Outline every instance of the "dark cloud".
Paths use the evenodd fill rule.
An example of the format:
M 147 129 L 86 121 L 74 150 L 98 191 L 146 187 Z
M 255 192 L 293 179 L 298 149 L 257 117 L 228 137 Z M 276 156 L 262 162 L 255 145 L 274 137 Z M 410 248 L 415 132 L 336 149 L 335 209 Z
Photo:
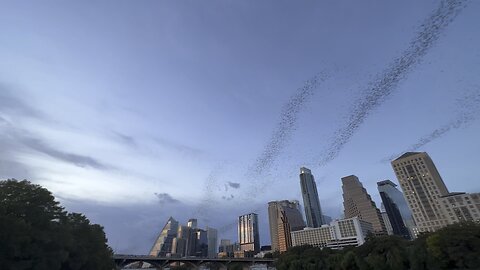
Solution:
M 362 93 L 360 97 L 355 100 L 345 123 L 334 134 L 330 141 L 326 150 L 322 151 L 319 164 L 322 166 L 336 158 L 345 144 L 349 142 L 371 112 L 385 102 L 390 95 L 396 90 L 398 85 L 414 68 L 419 63 L 440 37 L 445 29 L 455 18 L 466 5 L 467 0 L 446 0 L 441 2 L 439 6 L 424 22 L 406 50 L 387 67 L 384 71 L 377 75 L 374 79 Z
M 15 91 L 18 91 L 18 89 L 14 89 L 14 87 L 1 83 L 0 84 L 0 113 L 13 116 L 20 116 L 36 118 L 45 118 L 45 115 L 33 107 L 24 102 L 21 98 L 14 94 Z
M 137 145 L 136 140 L 131 136 L 126 135 L 119 132 L 113 131 L 113 133 L 120 142 L 129 146 L 131 146 L 136 147 Z
M 166 193 L 154 193 L 154 194 L 158 199 L 159 203 L 163 205 L 166 204 L 178 203 L 179 201 L 173 198 L 170 194 Z
M 236 189 L 240 188 L 240 183 L 230 182 L 231 181 L 227 182 L 229 187 Z
M 70 163 L 83 168 L 87 167 L 91 167 L 96 169 L 103 170 L 109 169 L 109 167 L 103 164 L 97 160 L 91 157 L 87 156 L 70 153 L 58 150 L 51 146 L 46 143 L 40 139 L 31 137 L 24 136 L 19 139 L 24 145 L 32 149 L 68 163 Z

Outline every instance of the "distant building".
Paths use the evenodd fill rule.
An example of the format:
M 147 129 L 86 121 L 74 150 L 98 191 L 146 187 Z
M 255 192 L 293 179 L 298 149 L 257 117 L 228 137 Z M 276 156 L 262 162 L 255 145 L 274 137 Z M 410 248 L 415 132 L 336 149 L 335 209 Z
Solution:
M 172 244 L 172 252 L 171 252 L 173 257 L 182 257 L 189 256 L 189 243 L 192 241 L 193 237 L 193 232 L 192 228 L 185 226 L 178 226 L 177 234 L 175 238 L 173 239 Z
M 197 219 L 189 219 L 187 223 L 187 227 L 189 227 L 193 229 L 196 229 L 197 227 Z
M 306 226 L 299 208 L 299 201 L 292 201 L 284 200 L 282 201 L 273 201 L 268 203 L 269 224 L 272 248 L 273 251 L 278 251 L 282 252 L 287 250 L 291 245 L 291 237 L 290 232 L 300 230 Z
M 331 217 L 327 215 L 322 215 L 324 224 L 331 224 L 329 223 L 333 221 L 332 217 Z
M 208 227 L 206 229 L 207 233 L 208 249 L 208 258 L 216 258 L 217 256 L 217 248 L 218 244 L 217 235 L 218 234 L 216 229 Z
M 389 180 L 385 180 L 376 183 L 381 197 L 383 206 L 388 217 L 393 234 L 396 235 L 401 236 L 407 239 L 411 239 L 414 238 L 414 230 L 415 224 L 412 217 L 412 214 L 405 200 L 403 193 L 396 188 L 396 184 Z
M 157 238 L 149 254 L 151 256 L 155 256 L 164 257 L 171 254 L 172 250 L 172 244 L 173 240 L 176 236 L 178 227 L 178 222 L 172 217 L 170 217 Z
M 373 226 L 368 222 L 362 220 L 357 217 L 352 218 L 332 221 L 329 225 L 323 225 L 322 227 L 314 228 L 306 228 L 300 231 L 291 232 L 293 246 L 309 245 L 322 248 L 326 247 L 334 249 L 340 249 L 349 246 L 359 246 L 363 244 L 368 233 L 373 231 Z
M 313 176 L 311 172 L 308 168 L 302 167 L 300 170 L 300 182 L 305 211 L 305 214 L 307 222 L 307 226 L 312 228 L 319 227 L 324 223 L 322 219 L 322 213 L 316 184 Z
M 393 234 L 393 229 L 388 216 L 387 212 L 381 212 L 382 217 L 385 225 L 386 231 L 388 235 L 393 235 L 394 233 Z
M 342 184 L 344 204 L 344 208 L 345 218 L 350 218 L 357 217 L 372 224 L 375 234 L 378 235 L 387 234 L 384 222 L 379 209 L 377 208 L 375 203 L 362 185 L 357 176 L 353 175 L 342 177 Z
M 220 243 L 218 257 L 221 258 L 233 258 L 236 251 L 240 251 L 240 244 L 238 243 L 234 243 L 232 244 L 230 240 L 226 239 L 222 239 Z
M 241 251 L 253 252 L 252 256 L 260 250 L 260 244 L 258 224 L 258 215 L 254 213 L 246 214 L 239 217 L 238 222 L 238 237 Z
M 451 224 L 464 221 L 473 221 L 480 222 L 480 193 L 471 193 L 471 194 L 460 192 L 450 193 L 439 198 L 438 199 L 440 207 L 445 216 L 448 224 Z
M 450 194 L 445 184 L 432 160 L 426 152 L 407 152 L 391 162 L 392 167 L 403 191 L 409 207 L 412 212 L 414 220 L 419 232 L 433 232 L 449 224 L 446 217 L 441 210 L 441 206 L 437 198 Z

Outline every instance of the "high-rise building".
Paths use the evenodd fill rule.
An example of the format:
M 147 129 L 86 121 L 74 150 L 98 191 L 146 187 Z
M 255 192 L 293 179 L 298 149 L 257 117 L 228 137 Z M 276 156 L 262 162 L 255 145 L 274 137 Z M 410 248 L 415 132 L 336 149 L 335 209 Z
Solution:
M 379 209 L 377 208 L 375 203 L 365 189 L 362 184 L 359 180 L 357 176 L 353 175 L 342 177 L 342 184 L 344 204 L 344 208 L 345 218 L 359 217 L 359 219 L 366 221 L 372 224 L 375 234 L 379 235 L 386 234 L 386 230 L 384 222 Z
M 388 216 L 387 212 L 382 211 L 381 214 L 385 225 L 386 231 L 388 235 L 393 235 L 394 233 L 393 234 L 393 229 Z
M 260 244 L 258 224 L 258 215 L 254 213 L 244 214 L 246 215 L 239 216 L 238 223 L 238 237 L 241 251 L 249 251 L 253 253 L 258 253 L 260 249 Z
M 177 235 L 173 240 L 172 243 L 172 256 L 177 257 L 184 257 L 189 255 L 189 252 L 188 245 L 192 238 L 192 229 L 186 226 L 178 226 Z
M 307 226 L 312 228 L 319 227 L 324 223 L 316 185 L 314 177 L 309 169 L 301 166 L 300 171 L 300 182 L 305 211 L 306 218 L 307 222 Z
M 193 229 L 196 229 L 197 227 L 197 219 L 192 219 L 194 218 L 190 219 L 189 219 L 187 223 L 187 227 L 189 227 Z
M 440 228 L 448 224 L 445 216 L 442 211 L 438 200 L 441 196 L 445 196 L 449 194 L 448 190 L 445 184 L 432 160 L 426 152 L 407 152 L 391 162 L 392 167 L 403 191 L 409 207 L 413 215 L 414 220 L 419 232 L 435 231 Z
M 287 250 L 291 245 L 291 237 L 290 232 L 293 231 L 301 230 L 306 226 L 300 211 L 299 202 L 295 200 L 293 201 L 283 200 L 281 201 L 273 201 L 268 203 L 269 224 L 271 240 L 272 250 L 282 252 Z
M 352 218 L 332 221 L 329 225 L 323 225 L 322 227 L 314 228 L 306 228 L 303 230 L 292 232 L 292 242 L 293 246 L 309 245 L 322 248 L 326 247 L 334 249 L 340 249 L 347 246 L 358 246 L 363 244 L 368 233 L 373 231 L 372 224 L 362 220 L 357 217 Z
M 168 255 L 166 254 L 171 254 L 172 250 L 172 244 L 173 240 L 176 236 L 178 228 L 178 222 L 172 217 L 170 217 L 157 238 L 149 254 L 151 256 L 155 256 L 164 257 Z
M 412 239 L 414 236 L 414 227 L 415 227 L 411 212 L 405 200 L 403 193 L 396 188 L 396 184 L 389 180 L 385 180 L 376 183 L 382 200 L 383 207 L 384 207 L 394 235 L 402 236 L 407 239 Z
M 207 227 L 206 229 L 207 233 L 208 247 L 208 258 L 216 258 L 217 256 L 217 248 L 218 244 L 217 237 L 217 230 L 213 228 Z
M 473 221 L 480 222 L 480 193 L 472 193 L 470 194 L 462 192 L 456 192 L 454 193 L 450 193 L 439 198 L 438 199 L 442 211 L 446 217 L 448 225 L 449 224 L 465 221 Z

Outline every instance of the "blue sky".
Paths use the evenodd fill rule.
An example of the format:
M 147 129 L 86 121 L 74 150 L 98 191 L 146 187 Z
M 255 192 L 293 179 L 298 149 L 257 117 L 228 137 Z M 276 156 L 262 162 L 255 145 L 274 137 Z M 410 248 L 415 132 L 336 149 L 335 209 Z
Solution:
M 408 49 L 426 19 L 440 5 L 437 1 L 142 1 L 1 1 L 0 13 L 0 178 L 27 178 L 50 189 L 68 210 L 83 212 L 93 221 L 104 225 L 112 247 L 119 253 L 146 253 L 167 218 L 172 215 L 181 222 L 198 216 L 200 225 L 222 228 L 220 237 L 235 239 L 235 221 L 238 215 L 253 211 L 259 212 L 262 244 L 269 244 L 266 209 L 269 200 L 301 199 L 298 175 L 300 166 L 309 166 L 316 178 L 321 203 L 325 213 L 338 218 L 342 214 L 341 177 L 356 174 L 379 205 L 376 181 L 387 179 L 396 180 L 387 159 L 418 144 L 417 150 L 429 152 L 451 191 L 479 192 L 480 185 L 474 169 L 478 166 L 480 115 L 479 95 L 480 37 L 478 33 L 480 3 L 472 0 L 439 35 L 438 39 L 411 68 L 378 106 L 374 106 L 330 161 L 321 163 L 333 141 L 337 141 L 369 90 Z M 305 83 L 319 74 L 324 79 L 313 87 L 308 98 L 300 104 L 285 127 L 282 118 Z M 261 163 L 266 153 L 271 153 L 266 163 Z

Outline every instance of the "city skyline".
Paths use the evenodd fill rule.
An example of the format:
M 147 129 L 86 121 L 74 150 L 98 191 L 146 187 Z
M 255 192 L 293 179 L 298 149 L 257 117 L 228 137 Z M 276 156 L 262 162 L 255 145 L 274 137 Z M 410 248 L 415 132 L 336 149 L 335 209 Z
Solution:
M 0 10 L 0 130 L 0 178 L 28 179 L 49 189 L 68 211 L 82 212 L 93 222 L 103 225 L 112 248 L 118 253 L 147 254 L 170 215 L 181 221 L 195 216 L 200 224 L 218 229 L 218 238 L 236 239 L 237 217 L 243 213 L 258 212 L 262 245 L 269 242 L 266 202 L 280 200 L 302 200 L 297 170 L 304 165 L 314 172 L 323 214 L 337 219 L 342 214 L 341 177 L 357 174 L 378 207 L 381 201 L 376 182 L 386 179 L 397 179 L 388 162 L 408 151 L 426 151 L 432 157 L 449 190 L 473 193 L 480 191 L 480 183 L 473 172 L 478 162 L 480 123 L 480 90 L 478 78 L 480 38 L 477 34 L 479 2 L 471 1 L 455 15 L 442 13 L 448 22 L 425 23 L 440 8 L 437 2 L 404 1 L 400 2 L 353 1 L 345 2 L 231 2 L 209 1 L 194 3 L 144 1 L 140 4 L 113 1 L 68 3 L 6 0 Z M 431 34 L 423 44 L 420 33 Z

